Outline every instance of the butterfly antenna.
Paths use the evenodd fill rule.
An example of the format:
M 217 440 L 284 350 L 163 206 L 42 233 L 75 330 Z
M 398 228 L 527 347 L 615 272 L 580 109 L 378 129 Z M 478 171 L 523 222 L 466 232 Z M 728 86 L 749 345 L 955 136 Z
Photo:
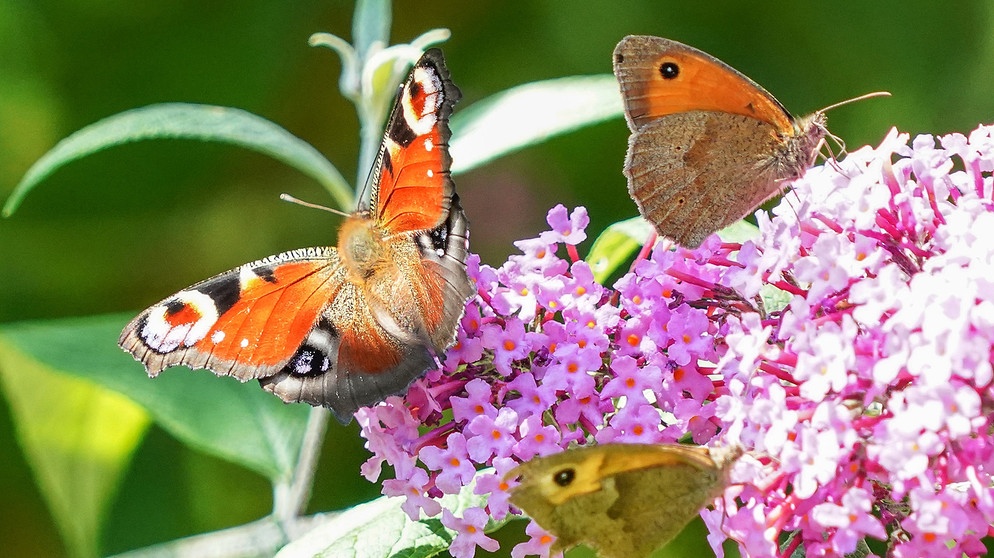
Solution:
M 380 151 L 375 158 L 372 166 L 366 174 L 366 177 L 361 188 L 357 192 L 357 198 L 359 207 L 368 207 L 370 201 L 367 196 L 370 191 L 375 180 L 374 173 L 380 167 L 381 161 L 384 155 L 383 152 L 384 147 L 381 146 Z
M 281 200 L 314 209 L 318 209 L 337 215 L 349 218 L 350 214 L 336 209 L 304 201 L 285 193 L 281 193 L 279 197 Z
M 877 97 L 887 97 L 891 96 L 891 93 L 886 91 L 878 91 L 869 93 L 856 97 L 841 101 L 823 108 L 817 111 L 821 113 L 855 102 Z

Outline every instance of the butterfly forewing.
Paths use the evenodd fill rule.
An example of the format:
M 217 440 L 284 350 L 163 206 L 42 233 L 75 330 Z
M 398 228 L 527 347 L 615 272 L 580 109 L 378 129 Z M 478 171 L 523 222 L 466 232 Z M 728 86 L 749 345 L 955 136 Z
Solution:
M 292 355 L 284 347 L 297 347 L 306 336 L 341 279 L 336 280 L 337 258 L 334 249 L 316 248 L 288 252 L 244 265 L 189 287 L 151 307 L 132 320 L 122 333 L 118 343 L 145 364 L 149 375 L 154 376 L 169 366 L 184 365 L 194 368 L 207 368 L 219 374 L 231 375 L 243 380 L 254 379 L 270 375 L 280 370 Z
M 449 172 L 451 161 L 448 151 L 448 141 L 451 133 L 448 124 L 453 105 L 462 95 L 451 81 L 440 52 L 433 49 L 425 54 L 414 67 L 407 82 L 400 87 L 393 111 L 389 119 L 377 163 L 379 179 L 372 192 L 372 205 L 375 209 L 375 218 L 382 229 L 393 233 L 432 230 L 443 224 L 448 216 L 450 198 L 455 190 Z
M 723 489 L 727 470 L 741 452 L 733 451 L 716 461 L 706 448 L 669 444 L 650 445 L 636 444 L 604 444 L 588 447 L 571 449 L 561 453 L 533 459 L 510 471 L 505 478 L 518 478 L 519 484 L 511 489 L 510 501 L 558 538 L 552 552 L 565 549 L 582 542 L 598 550 L 599 555 L 608 558 L 630 558 L 646 556 L 670 540 Z
M 626 109 L 626 116 L 633 132 L 657 117 L 689 111 L 718 111 L 751 117 L 771 123 L 782 133 L 790 133 L 793 127 L 791 115 L 772 95 L 745 75 L 705 52 L 672 40 L 650 36 L 627 36 L 617 46 L 614 53 L 614 71 L 621 87 Z

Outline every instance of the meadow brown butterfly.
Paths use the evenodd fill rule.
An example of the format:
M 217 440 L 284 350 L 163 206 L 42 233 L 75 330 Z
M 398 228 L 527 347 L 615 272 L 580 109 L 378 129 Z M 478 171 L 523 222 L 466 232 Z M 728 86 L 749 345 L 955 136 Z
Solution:
M 557 454 L 535 458 L 509 471 L 504 479 L 518 478 L 519 484 L 511 489 L 510 501 L 557 538 L 552 554 L 582 542 L 595 549 L 602 558 L 633 558 L 646 556 L 675 537 L 693 517 L 724 490 L 728 470 L 742 452 L 740 448 L 713 449 L 677 444 L 602 444 L 594 446 L 571 449 Z
M 691 249 L 700 245 L 709 234 L 734 223 L 786 188 L 787 183 L 802 176 L 814 162 L 827 133 L 824 109 L 802 118 L 795 118 L 770 93 L 741 73 L 708 54 L 673 40 L 650 36 L 625 36 L 614 50 L 613 68 L 621 90 L 631 135 L 624 169 L 630 192 L 642 215 L 655 226 L 658 232 Z

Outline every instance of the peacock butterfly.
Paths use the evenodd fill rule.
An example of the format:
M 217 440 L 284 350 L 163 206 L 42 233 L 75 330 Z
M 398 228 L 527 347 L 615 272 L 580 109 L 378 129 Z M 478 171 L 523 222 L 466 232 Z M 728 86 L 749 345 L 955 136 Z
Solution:
M 246 381 L 253 379 L 286 402 L 301 402 L 328 407 L 345 424 L 356 410 L 402 392 L 439 359 L 456 338 L 456 328 L 474 288 L 467 274 L 468 224 L 450 177 L 448 118 L 461 93 L 451 81 L 441 51 L 432 48 L 421 57 L 398 92 L 371 175 L 371 201 L 346 218 L 339 231 L 337 247 L 319 247 L 293 250 L 252 262 L 193 285 L 148 308 L 126 325 L 118 344 L 143 364 L 151 378 L 170 366 L 183 365 Z

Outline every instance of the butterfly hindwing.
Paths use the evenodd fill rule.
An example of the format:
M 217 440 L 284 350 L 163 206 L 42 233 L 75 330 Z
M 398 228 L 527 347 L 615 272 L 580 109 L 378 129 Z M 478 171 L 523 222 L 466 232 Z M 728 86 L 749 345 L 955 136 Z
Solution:
M 709 130 L 713 126 L 715 113 L 695 111 L 669 115 L 647 124 L 639 131 L 632 133 L 624 169 L 628 178 L 629 192 L 644 216 L 655 225 L 659 233 L 674 239 L 683 246 L 699 246 L 712 231 L 719 230 L 744 217 L 748 212 L 779 192 L 775 167 L 770 165 L 760 168 L 761 153 L 775 149 L 778 138 L 772 134 L 770 126 L 758 126 L 755 119 L 738 115 L 722 116 L 722 125 L 725 130 L 734 129 L 740 145 L 733 149 L 726 148 L 731 141 L 715 142 Z M 753 172 L 746 178 L 741 171 L 747 167 Z M 695 160 L 697 164 L 687 164 L 688 159 Z

